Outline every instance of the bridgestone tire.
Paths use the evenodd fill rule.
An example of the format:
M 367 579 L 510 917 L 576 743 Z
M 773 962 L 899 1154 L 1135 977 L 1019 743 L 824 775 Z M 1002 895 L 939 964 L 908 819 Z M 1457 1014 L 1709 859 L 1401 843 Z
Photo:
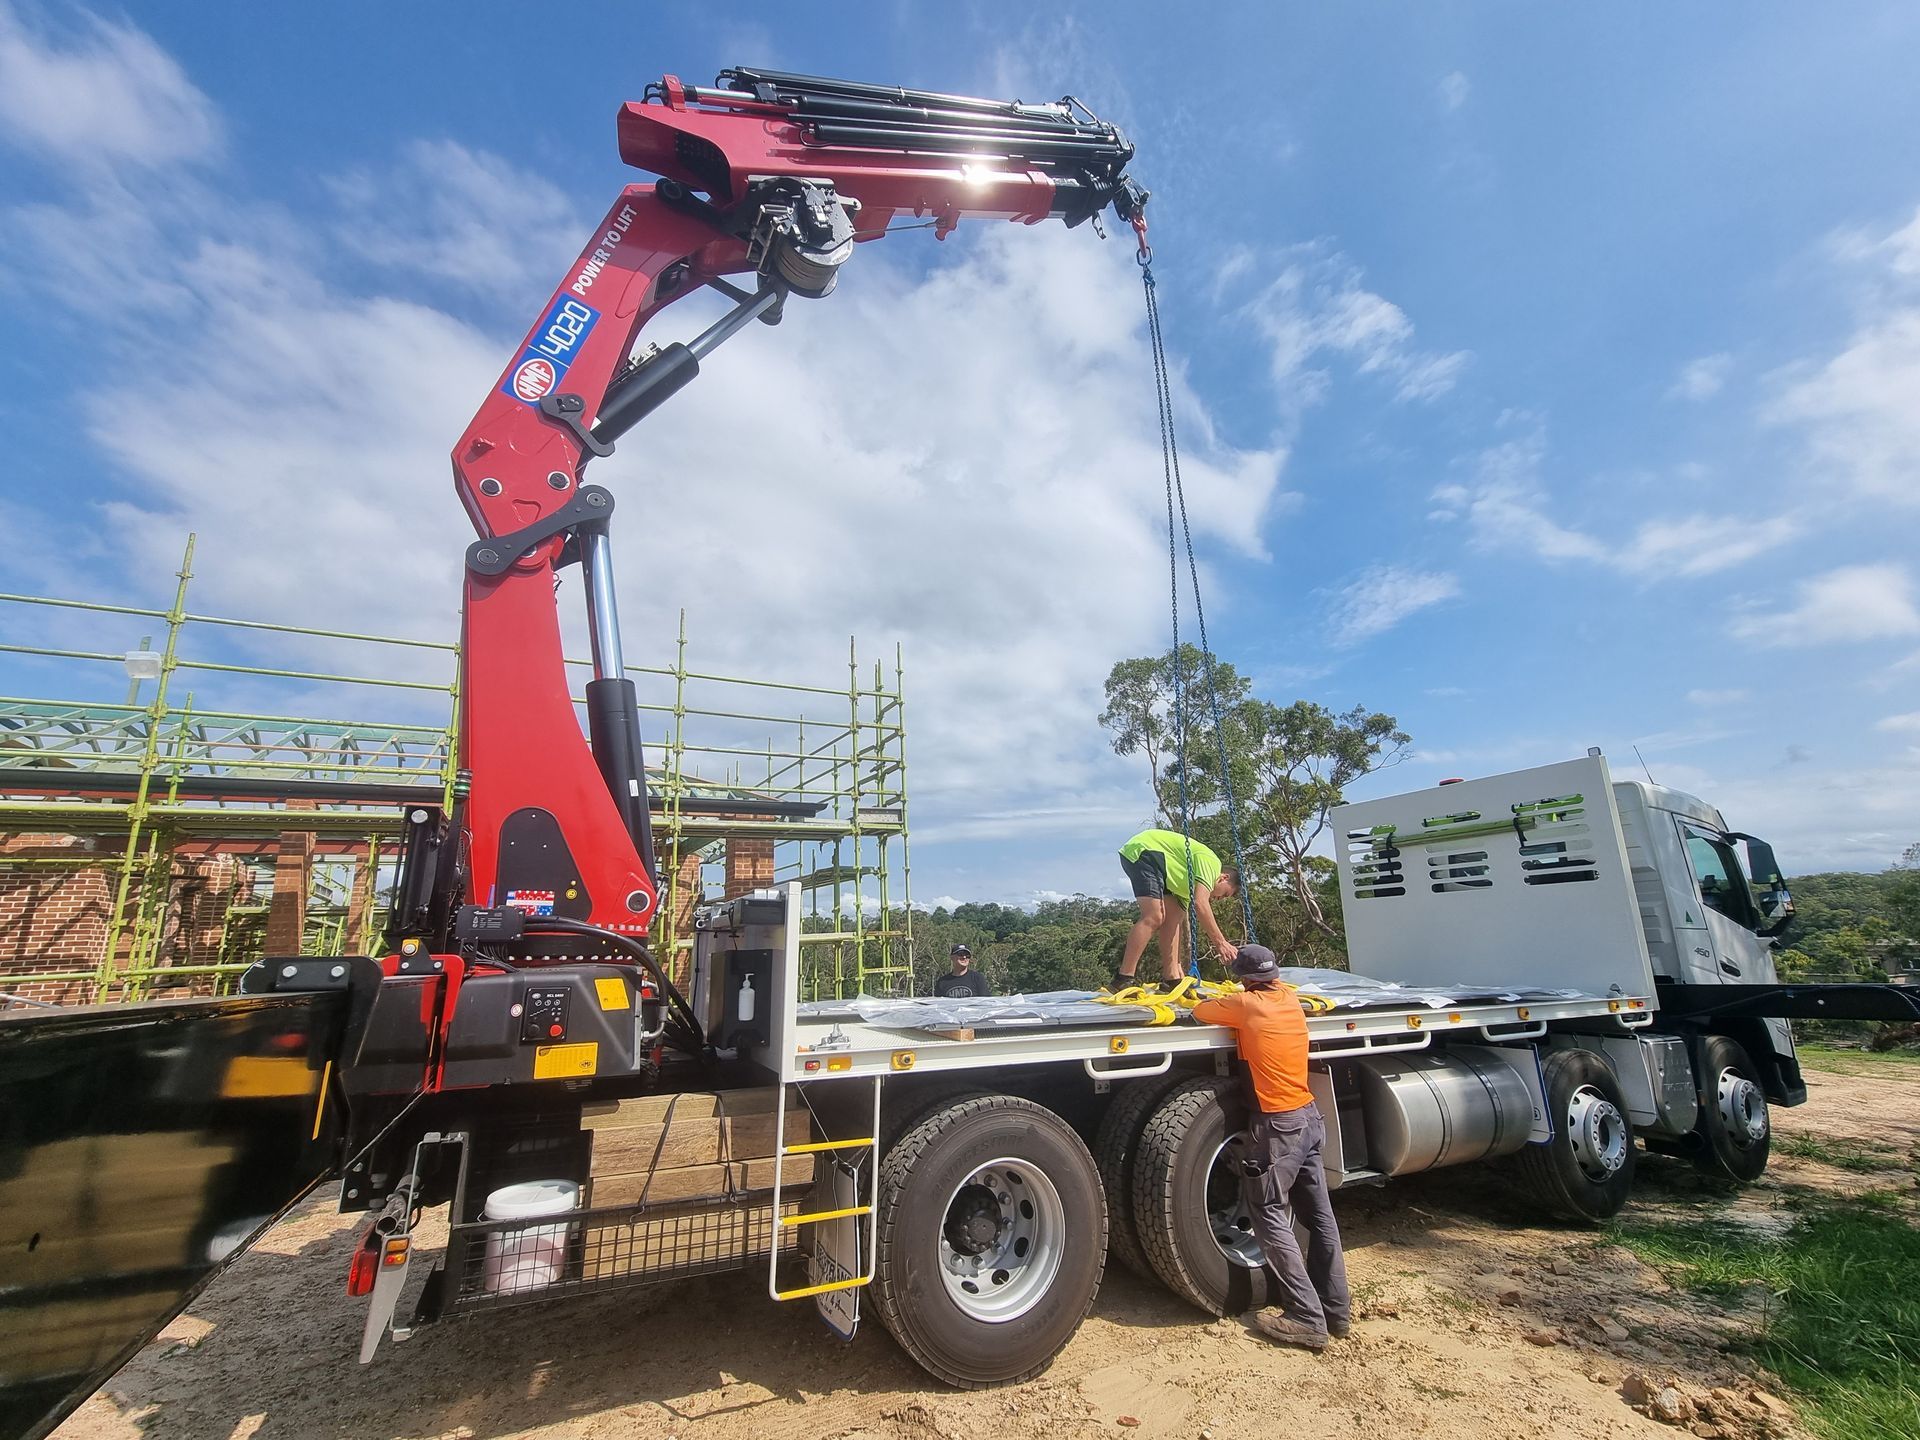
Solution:
M 925 1116 L 891 1145 L 878 1174 L 878 1240 L 873 1295 L 881 1322 L 907 1354 L 932 1376 L 954 1386 L 973 1389 L 1026 1380 L 1046 1369 L 1090 1310 L 1104 1271 L 1108 1218 L 1098 1171 L 1080 1136 L 1055 1113 L 1029 1100 L 1005 1095 L 981 1095 L 956 1102 Z M 1051 1185 L 1060 1223 L 1046 1243 L 1058 1246 L 1058 1268 L 1042 1293 L 1020 1314 L 1001 1320 L 984 1320 L 957 1304 L 941 1262 L 949 1204 L 982 1166 L 1009 1159 L 1042 1176 Z
M 1595 1223 L 1612 1217 L 1625 1205 L 1632 1187 L 1637 1152 L 1624 1095 L 1610 1066 L 1594 1052 L 1578 1049 L 1558 1049 L 1547 1053 L 1542 1068 L 1548 1111 L 1555 1132 L 1550 1142 L 1526 1145 L 1517 1157 L 1518 1172 L 1533 1197 L 1552 1214 L 1576 1221 Z
M 1208 1207 L 1208 1179 L 1213 1159 L 1227 1138 L 1245 1126 L 1246 1114 L 1235 1081 L 1205 1077 L 1174 1086 L 1153 1111 L 1140 1137 L 1134 1161 L 1133 1216 L 1139 1239 L 1153 1273 L 1178 1296 L 1213 1316 L 1235 1315 L 1276 1303 L 1276 1285 L 1265 1265 L 1255 1268 L 1233 1261 L 1215 1238 Z
M 1770 1150 L 1770 1115 L 1764 1090 L 1747 1052 L 1737 1042 L 1722 1036 L 1709 1036 L 1702 1047 L 1703 1073 L 1700 1091 L 1701 1116 L 1695 1131 L 1701 1141 L 1693 1156 L 1696 1166 L 1707 1174 L 1745 1184 L 1757 1180 L 1767 1167 Z M 1726 1085 L 1745 1087 L 1741 1093 L 1754 1118 L 1759 1134 L 1740 1122 L 1741 1104 L 1735 1099 L 1735 1119 L 1730 1119 L 1724 1106 L 1733 1096 L 1721 1093 Z
M 1170 1089 L 1180 1081 L 1177 1076 L 1120 1081 L 1096 1133 L 1092 1151 L 1102 1179 L 1108 1210 L 1108 1255 L 1145 1280 L 1157 1279 L 1140 1240 L 1134 1214 L 1133 1193 L 1135 1165 L 1140 1137 L 1153 1112 Z

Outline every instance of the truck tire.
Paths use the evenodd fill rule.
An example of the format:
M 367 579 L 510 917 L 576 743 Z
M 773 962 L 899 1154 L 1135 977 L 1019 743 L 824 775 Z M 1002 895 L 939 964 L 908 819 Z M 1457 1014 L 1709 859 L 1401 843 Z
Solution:
M 1180 1077 L 1174 1076 L 1129 1080 L 1119 1086 L 1095 1134 L 1093 1154 L 1102 1179 L 1108 1210 L 1108 1255 L 1145 1280 L 1157 1279 L 1141 1244 L 1134 1215 L 1133 1186 L 1139 1138 L 1155 1108 Z
M 878 1173 L 878 1238 L 873 1291 L 880 1320 L 914 1362 L 946 1384 L 972 1389 L 1024 1380 L 1043 1371 L 1076 1330 L 1097 1294 L 1105 1263 L 1108 1221 L 1099 1172 L 1081 1138 L 1055 1113 L 1022 1097 L 988 1094 L 959 1100 L 925 1115 L 891 1146 Z
M 1695 1163 L 1703 1172 L 1743 1184 L 1758 1179 L 1768 1164 L 1770 1148 L 1770 1117 L 1767 1098 L 1748 1053 L 1735 1041 L 1723 1036 L 1708 1036 L 1701 1049 L 1703 1068 L 1700 1090 L 1701 1117 L 1696 1132 L 1700 1142 L 1694 1152 Z
M 1631 1190 L 1635 1166 L 1635 1141 L 1622 1090 L 1609 1064 L 1593 1051 L 1556 1048 L 1545 1056 L 1541 1072 L 1554 1134 L 1548 1142 L 1527 1145 L 1517 1156 L 1518 1171 L 1536 1200 L 1553 1213 L 1564 1218 L 1591 1223 L 1613 1217 L 1624 1205 Z
M 1266 1269 L 1241 1200 L 1239 1176 L 1226 1154 L 1246 1121 L 1236 1082 L 1211 1076 L 1176 1085 L 1151 1113 L 1139 1140 L 1134 1161 L 1133 1219 L 1151 1271 L 1176 1294 L 1202 1310 L 1217 1316 L 1238 1315 L 1276 1302 L 1274 1280 Z

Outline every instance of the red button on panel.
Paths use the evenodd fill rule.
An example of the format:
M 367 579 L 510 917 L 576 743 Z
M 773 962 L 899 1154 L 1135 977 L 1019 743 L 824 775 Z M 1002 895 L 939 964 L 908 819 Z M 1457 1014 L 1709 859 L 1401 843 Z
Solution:
M 549 1032 L 550 1036 L 554 1038 L 559 1038 L 563 1033 L 563 1027 L 558 1024 L 550 1025 Z

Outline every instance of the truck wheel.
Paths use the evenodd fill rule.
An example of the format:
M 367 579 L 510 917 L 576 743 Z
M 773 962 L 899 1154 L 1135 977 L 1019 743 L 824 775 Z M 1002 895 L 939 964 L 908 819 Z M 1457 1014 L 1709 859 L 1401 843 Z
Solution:
M 1635 1143 L 1623 1093 L 1610 1066 L 1594 1052 L 1578 1049 L 1561 1049 L 1548 1052 L 1542 1068 L 1548 1111 L 1555 1133 L 1548 1142 L 1527 1145 L 1518 1155 L 1518 1169 L 1536 1199 L 1557 1216 L 1594 1223 L 1617 1214 L 1630 1194 L 1635 1166 Z
M 1108 1254 L 1138 1276 L 1151 1280 L 1156 1278 L 1140 1242 L 1133 1206 L 1133 1186 L 1140 1136 L 1154 1110 L 1178 1077 L 1127 1080 L 1118 1088 L 1096 1132 L 1093 1153 L 1103 1184 L 1108 1210 Z
M 1221 1078 L 1200 1078 L 1176 1086 L 1152 1112 L 1138 1142 L 1134 1164 L 1133 1214 L 1139 1239 L 1153 1273 L 1182 1298 L 1213 1315 L 1235 1315 L 1275 1303 L 1273 1280 L 1266 1268 L 1242 1196 L 1236 1155 L 1246 1115 L 1235 1082 Z
M 875 1296 L 880 1320 L 910 1357 L 938 1379 L 967 1389 L 1028 1379 L 1046 1368 L 1091 1308 L 1103 1272 L 1108 1228 L 1100 1176 L 1082 1140 L 1059 1116 L 1030 1100 L 1004 1095 L 981 1095 L 958 1101 L 923 1117 L 891 1147 L 879 1169 Z
M 1757 1179 L 1767 1167 L 1770 1148 L 1770 1119 L 1767 1098 L 1748 1055 L 1737 1042 L 1722 1036 L 1709 1036 L 1702 1047 L 1704 1070 L 1701 1098 L 1701 1118 L 1696 1132 L 1702 1141 L 1694 1156 L 1696 1165 L 1704 1172 L 1743 1183 Z

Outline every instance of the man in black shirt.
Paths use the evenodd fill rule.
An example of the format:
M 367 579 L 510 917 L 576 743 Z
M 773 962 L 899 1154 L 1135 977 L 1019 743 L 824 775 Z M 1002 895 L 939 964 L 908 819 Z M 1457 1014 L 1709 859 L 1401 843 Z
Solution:
M 951 946 L 950 955 L 952 970 L 934 981 L 933 992 L 936 997 L 946 999 L 961 999 L 985 997 L 992 994 L 984 975 L 972 970 L 972 955 L 969 947 L 961 942 Z

